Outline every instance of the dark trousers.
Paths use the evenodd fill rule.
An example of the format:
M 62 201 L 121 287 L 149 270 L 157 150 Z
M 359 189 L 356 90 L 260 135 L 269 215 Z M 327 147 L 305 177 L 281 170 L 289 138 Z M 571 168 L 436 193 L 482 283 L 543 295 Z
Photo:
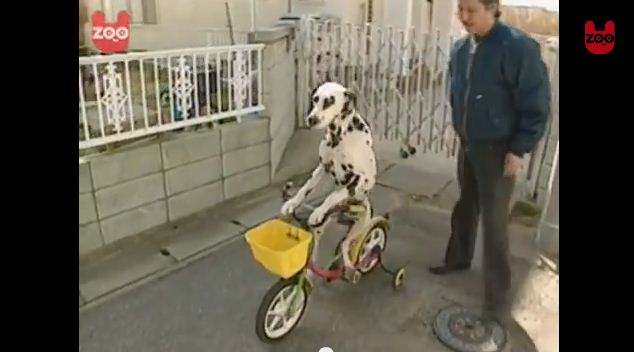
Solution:
M 470 266 L 473 258 L 480 215 L 483 222 L 483 264 L 485 287 L 485 307 L 492 309 L 508 309 L 508 292 L 510 288 L 509 242 L 507 232 L 511 199 L 516 179 L 504 176 L 504 167 L 507 148 L 502 144 L 474 144 L 460 148 L 458 159 L 458 178 L 461 192 L 460 197 L 453 210 L 451 221 L 452 232 L 446 251 L 445 264 L 449 266 Z

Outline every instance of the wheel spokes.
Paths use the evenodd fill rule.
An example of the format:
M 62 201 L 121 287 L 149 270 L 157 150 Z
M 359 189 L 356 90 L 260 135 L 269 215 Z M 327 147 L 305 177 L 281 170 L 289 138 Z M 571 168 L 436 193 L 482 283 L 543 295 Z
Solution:
M 266 312 L 265 323 L 265 328 L 270 335 L 283 335 L 289 327 L 293 325 L 298 312 L 293 309 L 290 313 L 289 311 L 292 307 L 293 299 L 297 294 L 301 294 L 301 292 L 295 290 L 297 286 L 289 286 L 280 292 L 271 306 L 273 308 Z
M 385 234 L 381 228 L 375 228 L 366 238 L 362 246 L 359 257 L 360 262 L 361 266 L 361 270 L 365 271 L 374 266 L 378 259 L 379 258 L 374 258 L 368 261 L 367 255 L 372 255 L 372 251 L 377 245 L 381 247 L 381 251 L 385 245 Z
M 366 254 L 370 253 L 375 246 L 378 245 L 384 246 L 384 237 L 379 233 L 383 232 L 379 229 L 375 229 L 367 238 L 361 252 L 361 257 L 364 257 Z

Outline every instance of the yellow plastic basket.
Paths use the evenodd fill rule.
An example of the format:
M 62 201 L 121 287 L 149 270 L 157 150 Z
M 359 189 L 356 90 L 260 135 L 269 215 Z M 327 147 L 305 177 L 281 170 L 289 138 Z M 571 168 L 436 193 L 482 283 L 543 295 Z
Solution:
M 292 225 L 279 219 L 272 219 L 261 224 L 247 232 L 245 236 L 255 260 L 272 273 L 286 279 L 292 276 L 303 268 L 306 264 L 309 252 L 309 247 L 312 236 L 311 233 L 300 228 Z

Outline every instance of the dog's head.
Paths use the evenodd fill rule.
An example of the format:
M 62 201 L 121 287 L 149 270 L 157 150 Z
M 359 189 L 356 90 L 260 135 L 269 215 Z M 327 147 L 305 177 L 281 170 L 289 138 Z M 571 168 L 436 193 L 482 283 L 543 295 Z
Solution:
M 309 112 L 306 121 L 309 127 L 315 129 L 323 129 L 331 123 L 339 116 L 342 121 L 347 116 L 354 111 L 356 100 L 355 94 L 338 83 L 330 82 L 326 82 L 315 89 L 312 95 L 312 108 Z

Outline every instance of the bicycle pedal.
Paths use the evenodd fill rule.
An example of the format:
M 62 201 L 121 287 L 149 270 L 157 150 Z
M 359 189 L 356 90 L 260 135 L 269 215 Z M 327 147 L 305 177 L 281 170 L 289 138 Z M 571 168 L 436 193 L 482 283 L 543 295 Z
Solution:
M 359 281 L 361 274 L 358 270 L 354 269 L 344 269 L 344 270 L 341 276 L 341 279 L 347 282 L 355 284 Z

